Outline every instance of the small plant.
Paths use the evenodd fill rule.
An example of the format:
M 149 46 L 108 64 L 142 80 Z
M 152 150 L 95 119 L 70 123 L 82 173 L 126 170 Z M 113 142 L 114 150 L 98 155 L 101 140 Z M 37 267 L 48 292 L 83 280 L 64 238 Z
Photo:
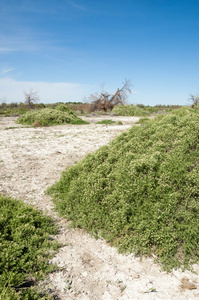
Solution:
M 57 229 L 53 222 L 49 217 L 42 215 L 42 213 L 32 208 L 27 206 L 21 201 L 0 195 L 0 299 L 4 300 L 11 299 L 49 299 L 51 298 L 38 291 L 34 287 L 38 280 L 43 279 L 46 274 L 54 270 L 55 266 L 49 264 L 48 260 L 53 257 L 58 248 L 58 243 L 50 239 L 50 235 L 54 235 L 57 231 Z
M 115 121 L 109 120 L 102 120 L 100 121 L 95 123 L 97 124 L 101 124 L 108 125 L 116 123 Z
M 10 126 L 12 127 L 6 127 L 5 130 L 13 129 L 17 129 L 19 127 L 14 126 L 16 127 Z
M 67 279 L 66 282 L 67 286 L 67 290 L 70 290 L 72 287 L 72 281 L 69 279 Z
M 118 121 L 117 124 L 119 125 L 123 125 L 122 121 Z
M 150 288 L 146 291 L 143 293 L 150 293 L 157 292 L 155 288 L 153 287 L 151 288 Z
M 121 293 L 123 293 L 126 288 L 126 285 L 122 285 L 120 288 Z

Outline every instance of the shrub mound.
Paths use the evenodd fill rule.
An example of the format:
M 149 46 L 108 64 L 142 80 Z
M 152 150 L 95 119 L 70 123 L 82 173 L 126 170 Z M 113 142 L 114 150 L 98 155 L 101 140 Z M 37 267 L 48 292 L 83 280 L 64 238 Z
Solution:
M 23 202 L 0 195 L 0 299 L 52 299 L 47 296 L 43 295 L 32 288 L 37 280 L 42 279 L 44 275 L 52 271 L 55 267 L 52 265 L 48 264 L 48 261 L 53 255 L 58 248 L 57 242 L 50 240 L 50 235 L 55 234 L 57 230 L 51 219 L 40 212 L 26 206 Z
M 65 105 L 59 105 L 54 109 L 50 108 L 46 108 L 34 111 L 29 111 L 24 115 L 23 115 L 17 119 L 17 123 L 36 126 L 43 126 L 56 125 L 67 124 L 67 123 L 71 124 L 75 124 L 79 125 L 84 124 L 88 124 L 90 123 L 84 121 L 80 118 L 76 116 L 74 112 L 71 110 Z
M 154 253 L 158 261 L 166 271 L 176 267 L 188 268 L 193 263 L 197 262 L 199 258 L 199 140 L 199 115 L 185 109 L 181 109 L 165 116 L 160 114 L 155 120 L 148 121 L 141 126 L 134 126 L 128 131 L 120 135 L 107 146 L 103 146 L 94 153 L 87 155 L 82 161 L 63 172 L 60 181 L 54 184 L 48 191 L 53 197 L 57 210 L 71 220 L 71 225 L 83 228 L 94 235 L 103 237 L 113 245 L 117 246 L 121 252 L 130 252 L 145 256 Z
M 144 109 L 137 106 L 129 105 L 117 105 L 116 107 L 115 105 L 112 111 L 112 113 L 115 113 L 120 116 L 147 116 L 147 114 L 145 110 Z

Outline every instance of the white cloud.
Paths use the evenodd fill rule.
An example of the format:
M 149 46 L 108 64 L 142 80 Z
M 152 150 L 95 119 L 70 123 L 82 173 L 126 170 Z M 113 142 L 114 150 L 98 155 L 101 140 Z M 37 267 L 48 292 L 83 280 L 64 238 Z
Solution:
M 6 52 L 17 51 L 17 49 L 13 48 L 0 47 L 0 53 Z
M 16 68 L 6 68 L 8 69 L 4 69 L 0 71 L 0 75 L 3 75 L 14 70 Z
M 5 98 L 7 103 L 16 102 L 24 102 L 24 91 L 32 90 L 38 93 L 39 98 L 40 102 L 47 103 L 53 103 L 61 101 L 61 102 L 76 101 L 83 101 L 83 98 L 91 93 L 92 86 L 81 84 L 75 83 L 61 82 L 55 83 L 57 82 L 41 82 L 21 81 L 17 81 L 11 78 L 2 78 L 0 81 L 0 101 Z
M 83 6 L 78 4 L 74 1 L 68 0 L 67 2 L 73 6 L 74 7 L 80 10 L 86 11 L 90 10 L 89 9 Z

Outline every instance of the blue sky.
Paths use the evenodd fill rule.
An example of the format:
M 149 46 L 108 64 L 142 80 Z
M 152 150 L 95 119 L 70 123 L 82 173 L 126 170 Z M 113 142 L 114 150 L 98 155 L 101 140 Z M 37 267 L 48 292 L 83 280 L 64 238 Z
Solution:
M 105 91 L 112 93 L 122 86 L 125 78 L 131 80 L 133 85 L 132 92 L 127 101 L 132 104 L 142 103 L 146 105 L 167 104 L 187 105 L 189 94 L 199 95 L 199 0 L 193 0 L 70 0 L 0 0 L 0 103 L 5 100 L 7 103 L 24 101 L 24 91 L 32 90 L 37 91 L 41 102 L 48 103 L 74 101 L 82 101 L 92 93 L 99 91 L 103 83 Z

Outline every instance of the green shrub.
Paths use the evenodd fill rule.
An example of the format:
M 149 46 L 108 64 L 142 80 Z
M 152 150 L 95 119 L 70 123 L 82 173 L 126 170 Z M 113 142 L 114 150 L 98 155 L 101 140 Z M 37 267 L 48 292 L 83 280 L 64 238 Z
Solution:
M 70 123 L 74 125 L 82 125 L 91 124 L 89 122 L 85 121 L 80 118 L 76 118 L 74 119 L 70 122 Z
M 150 121 L 150 119 L 145 117 L 144 118 L 140 118 L 135 124 L 143 124 L 149 121 Z
M 122 121 L 118 121 L 117 124 L 119 125 L 123 125 Z
M 161 115 L 142 126 L 133 126 L 129 131 L 122 134 L 115 139 L 107 146 L 102 147 L 95 152 L 86 156 L 82 161 L 63 172 L 60 181 L 54 184 L 48 191 L 53 197 L 54 202 L 58 211 L 72 221 L 72 226 L 81 227 L 96 236 L 101 236 L 124 252 L 131 252 L 141 255 L 150 255 L 154 253 L 164 269 L 170 270 L 181 266 L 187 268 L 193 263 L 198 262 L 199 258 L 199 204 L 199 115 L 183 109 L 166 115 Z
M 116 123 L 115 121 L 109 120 L 102 120 L 98 122 L 95 123 L 98 124 L 103 124 L 108 125 Z
M 49 235 L 55 234 L 57 232 L 57 228 L 49 217 L 42 215 L 42 213 L 27 206 L 21 201 L 20 201 L 0 195 L 0 299 L 48 299 L 48 296 L 45 296 L 38 292 L 33 288 L 28 288 L 44 277 L 48 273 L 54 270 L 55 266 L 49 264 L 48 261 L 55 253 L 58 248 L 57 242 L 51 240 Z
M 145 110 L 144 109 L 137 106 L 129 105 L 117 105 L 116 107 L 115 105 L 112 111 L 112 113 L 116 113 L 117 115 L 124 116 L 146 116 L 147 114 Z
M 56 109 L 46 108 L 42 109 L 33 111 L 30 111 L 18 118 L 17 123 L 30 125 L 39 126 L 57 125 L 68 124 L 66 123 L 73 124 L 89 124 L 76 116 L 75 113 L 68 109 L 63 108 L 64 105 L 60 105 L 55 108 Z

